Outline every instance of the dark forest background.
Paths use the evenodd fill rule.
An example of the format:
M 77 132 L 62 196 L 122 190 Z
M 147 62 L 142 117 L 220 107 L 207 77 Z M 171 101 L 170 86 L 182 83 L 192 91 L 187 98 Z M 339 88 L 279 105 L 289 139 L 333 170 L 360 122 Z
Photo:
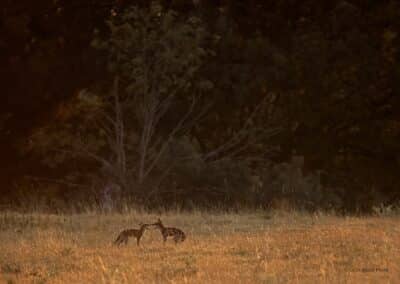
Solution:
M 101 207 L 119 207 L 122 200 L 147 206 L 179 206 L 183 208 L 225 206 L 269 207 L 284 203 L 292 207 L 360 212 L 368 212 L 377 206 L 397 205 L 400 200 L 400 1 L 318 0 L 244 1 L 178 0 L 172 1 L 90 0 L 2 0 L 0 6 L 0 80 L 1 84 L 0 127 L 1 154 L 0 199 L 3 204 L 39 203 L 52 209 L 72 204 L 95 204 Z M 108 133 L 104 121 L 109 121 L 112 128 Z

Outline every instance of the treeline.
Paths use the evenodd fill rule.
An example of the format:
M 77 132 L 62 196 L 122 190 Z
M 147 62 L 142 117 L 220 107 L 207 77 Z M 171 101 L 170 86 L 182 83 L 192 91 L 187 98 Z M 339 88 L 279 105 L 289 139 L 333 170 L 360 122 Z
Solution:
M 6 2 L 2 10 L 0 50 L 4 100 L 0 123 L 5 161 L 4 180 L 11 181 L 4 188 L 3 198 L 32 195 L 43 196 L 50 200 L 87 200 L 100 206 L 117 206 L 119 198 L 155 206 L 168 203 L 185 207 L 202 206 L 270 206 L 283 201 L 300 208 L 369 211 L 375 206 L 399 203 L 400 137 L 400 79 L 399 58 L 400 4 L 396 1 L 164 1 L 105 1 L 30 1 Z

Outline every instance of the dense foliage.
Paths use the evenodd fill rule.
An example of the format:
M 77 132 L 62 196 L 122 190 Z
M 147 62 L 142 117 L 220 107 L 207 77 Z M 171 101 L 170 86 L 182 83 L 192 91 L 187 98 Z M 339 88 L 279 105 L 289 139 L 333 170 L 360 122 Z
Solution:
M 394 203 L 399 200 L 400 138 L 400 78 L 399 59 L 400 5 L 398 1 L 283 1 L 175 1 L 159 1 L 161 10 L 171 14 L 179 27 L 188 22 L 200 37 L 191 48 L 201 47 L 205 54 L 198 54 L 195 73 L 172 71 L 183 76 L 183 84 L 190 83 L 202 90 L 201 105 L 194 113 L 202 113 L 201 117 L 183 133 L 174 133 L 175 156 L 180 151 L 199 159 L 176 168 L 165 181 L 163 200 L 206 203 L 217 201 L 228 204 L 242 203 L 267 205 L 278 199 L 300 201 L 306 207 L 332 207 L 369 210 L 373 205 Z M 115 75 L 119 75 L 121 89 L 129 88 L 126 78 L 133 74 L 119 56 L 92 46 L 93 38 L 112 39 L 112 30 L 106 23 L 110 18 L 118 19 L 134 6 L 141 11 L 148 11 L 150 1 L 48 1 L 6 1 L 1 12 L 0 67 L 5 95 L 0 119 L 5 165 L 2 175 L 6 183 L 2 190 L 12 196 L 21 183 L 21 177 L 27 175 L 49 179 L 58 179 L 82 167 L 92 174 L 98 170 L 98 164 L 76 157 L 69 164 L 49 169 L 48 164 L 38 167 L 37 163 L 45 158 L 51 163 L 63 161 L 63 155 L 48 155 L 49 145 L 40 156 L 28 151 L 27 138 L 45 128 L 54 127 L 48 121 L 61 125 L 70 119 L 73 127 L 85 127 L 81 116 L 74 117 L 82 88 L 90 89 L 92 95 L 112 93 Z M 156 94 L 177 90 L 176 100 L 160 127 L 160 137 L 165 137 L 191 104 L 191 94 L 196 94 L 196 90 L 180 89 L 161 80 L 162 84 L 150 83 L 157 88 Z M 81 189 L 58 189 L 57 194 L 71 200 Z M 182 68 L 185 63 L 180 60 L 164 62 L 168 75 L 175 67 Z M 171 22 L 167 20 L 160 25 L 160 34 L 175 29 L 168 26 Z M 101 140 L 91 137 L 104 157 Z M 70 183 L 88 182 L 76 177 Z M 152 74 L 154 83 L 163 74 Z M 110 54 L 114 61 L 114 69 L 110 70 Z M 149 51 L 151 60 L 158 59 Z

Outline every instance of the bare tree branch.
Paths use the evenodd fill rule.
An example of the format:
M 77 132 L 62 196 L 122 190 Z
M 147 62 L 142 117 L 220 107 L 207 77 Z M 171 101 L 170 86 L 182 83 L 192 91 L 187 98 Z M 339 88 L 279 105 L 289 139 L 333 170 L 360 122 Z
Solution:
M 250 142 L 245 145 L 245 148 L 243 144 L 239 149 L 232 151 L 234 148 L 238 147 L 245 139 L 251 137 L 251 133 L 252 134 L 259 130 L 259 128 L 251 127 L 251 123 L 253 120 L 261 111 L 265 106 L 265 105 L 268 100 L 268 96 L 265 96 L 263 99 L 253 111 L 246 120 L 241 129 L 227 141 L 213 150 L 204 155 L 204 159 L 207 160 L 215 159 L 215 158 L 223 153 L 228 153 L 226 152 L 234 151 L 230 153 L 231 157 L 234 153 L 236 154 L 241 151 L 250 146 Z M 269 129 L 265 131 L 270 131 L 272 136 L 275 131 L 278 131 L 278 129 Z

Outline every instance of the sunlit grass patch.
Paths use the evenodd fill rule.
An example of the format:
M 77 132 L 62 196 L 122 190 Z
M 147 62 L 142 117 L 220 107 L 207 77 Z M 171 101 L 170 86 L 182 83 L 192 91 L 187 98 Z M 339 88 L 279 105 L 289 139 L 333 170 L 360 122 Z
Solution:
M 287 214 L 281 212 L 268 214 L 268 219 L 264 212 L 229 214 L 213 214 L 197 212 L 191 214 L 171 213 L 162 215 L 164 224 L 180 228 L 187 234 L 187 240 L 176 246 L 171 239 L 164 245 L 159 231 L 154 229 L 145 232 L 139 247 L 133 239 L 126 246 L 118 247 L 111 245 L 121 229 L 138 226 L 139 222 L 154 222 L 159 215 L 133 212 L 122 214 L 97 214 L 93 213 L 72 215 L 18 214 L 9 212 L 0 214 L 0 283 L 190 283 L 305 283 L 326 281 L 331 282 L 358 282 L 393 283 L 400 278 L 400 234 L 398 217 L 343 218 L 325 215 Z

